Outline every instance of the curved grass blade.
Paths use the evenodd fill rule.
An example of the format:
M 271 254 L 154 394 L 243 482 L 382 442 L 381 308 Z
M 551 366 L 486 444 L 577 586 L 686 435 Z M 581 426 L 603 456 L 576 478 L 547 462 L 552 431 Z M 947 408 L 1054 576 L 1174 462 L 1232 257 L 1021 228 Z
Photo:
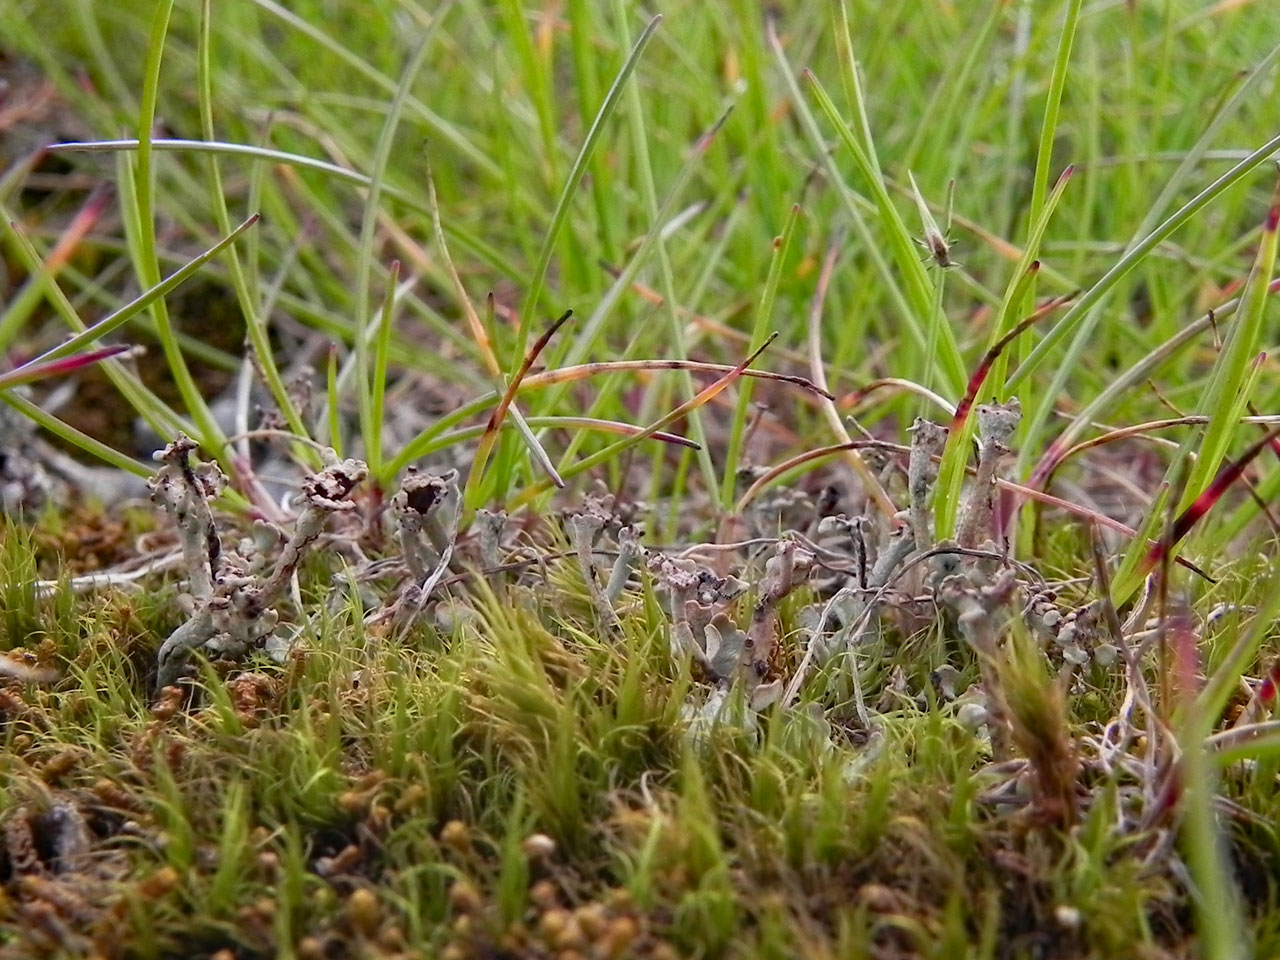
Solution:
M 434 180 L 428 165 L 427 182 L 433 229 L 445 268 L 487 371 L 499 390 L 506 389 L 506 383 L 488 330 L 475 309 L 450 254 L 440 215 Z M 563 484 L 548 454 L 513 401 L 510 414 L 534 460 L 558 487 Z M 494 305 L 491 292 L 488 307 L 492 312 Z
M 758 305 L 753 326 L 751 349 L 757 351 L 763 348 L 764 333 L 772 317 L 782 270 L 800 214 L 800 204 L 794 204 L 779 236 L 773 242 L 773 254 L 763 293 Z M 752 383 L 746 380 L 739 390 L 729 434 L 721 482 L 721 504 L 724 509 L 730 508 L 736 484 L 738 463 L 752 390 Z
M 270 342 L 266 321 L 253 297 L 238 252 L 232 247 L 228 247 L 226 261 L 232 285 L 237 297 L 246 325 L 246 331 L 258 360 L 258 367 L 275 403 L 294 433 L 310 439 L 310 434 L 281 377 Z M 197 86 L 202 135 L 208 142 L 214 139 L 211 51 L 212 13 L 212 0 L 201 0 L 197 50 Z M 210 154 L 206 156 L 212 190 L 213 209 L 218 228 L 224 234 L 231 233 L 231 221 L 216 155 Z M 313 452 L 308 450 L 306 455 L 318 466 Z
M 1139 241 L 1098 280 L 1049 331 L 1008 379 L 1006 386 L 1011 393 L 1042 364 L 1053 349 L 1074 330 L 1092 307 L 1098 303 L 1156 247 L 1185 224 L 1202 209 L 1272 156 L 1280 146 L 1280 133 L 1269 140 L 1215 180 Z
M 474 509 L 481 479 L 507 413 L 527 372 L 561 326 L 573 316 L 573 310 L 567 310 L 535 341 L 507 387 L 497 407 L 493 412 L 478 445 L 464 489 L 464 502 L 470 509 Z M 563 487 L 564 481 L 560 479 L 559 486 Z
M 255 145 L 218 141 L 212 142 L 184 139 L 158 138 L 151 141 L 153 150 L 236 156 L 257 161 L 279 164 L 288 169 L 311 170 L 366 189 L 370 186 L 371 178 L 367 175 L 341 165 L 294 153 Z M 457 241 L 512 281 L 524 280 L 519 270 L 493 247 L 468 230 L 456 224 L 450 224 L 446 229 Z M 110 153 L 138 151 L 140 142 L 135 139 L 58 143 L 46 148 L 50 153 Z M 412 210 L 429 215 L 429 205 L 414 195 L 385 183 L 381 192 Z
M 566 367 L 526 376 L 518 385 L 517 394 L 554 385 L 627 371 L 668 371 L 683 370 L 720 375 L 731 373 L 736 368 L 730 365 L 678 360 L 627 360 L 623 361 L 603 361 Z M 451 427 L 483 412 L 500 399 L 501 393 L 490 392 L 451 411 L 414 437 L 388 465 L 385 472 L 388 477 L 393 477 L 412 461 L 437 448 L 432 445 L 436 439 Z M 803 377 L 762 370 L 744 369 L 742 376 L 790 385 L 823 399 L 832 399 L 831 395 Z
M 521 389 L 538 389 L 555 384 L 578 380 L 593 376 L 629 370 L 642 370 L 687 371 L 721 375 L 730 373 L 737 368 L 732 365 L 686 360 L 633 360 L 605 361 L 569 366 L 543 372 L 526 377 Z M 744 369 L 740 375 L 755 379 L 763 379 L 791 385 L 822 398 L 833 399 L 831 394 L 808 379 L 803 377 L 764 370 Z
M 620 101 L 623 87 L 634 70 L 662 19 L 660 13 L 652 18 L 635 43 L 611 85 L 599 109 L 570 170 L 563 190 L 552 213 L 551 222 L 541 248 L 520 312 L 515 355 L 517 364 L 524 353 L 530 324 L 540 301 L 551 259 L 567 217 L 571 204 L 607 122 Z
M 633 435 L 617 442 L 579 461 L 562 471 L 563 477 L 567 480 L 615 457 L 621 453 L 696 409 L 708 403 L 726 389 L 746 371 L 750 364 L 779 336 L 776 332 L 771 334 L 761 346 L 722 377 L 706 387 L 696 395 Z M 548 489 L 547 483 L 543 482 L 527 490 L 514 501 L 513 506 L 517 507 L 526 504 Z
M 1003 351 L 1025 331 L 1073 298 L 1076 294 L 1069 294 L 1049 301 L 1019 323 L 991 346 L 971 376 L 965 394 L 952 416 L 940 466 L 935 501 L 935 528 L 940 539 L 950 537 L 954 529 L 973 428 L 969 415 L 978 395 Z M 1028 282 L 1034 277 L 1038 261 L 1033 263 L 1024 275 Z
M 759 493 L 766 489 L 784 475 L 808 463 L 814 463 L 841 453 L 866 449 L 892 449 L 896 451 L 907 452 L 909 448 L 888 442 L 867 438 L 842 442 L 812 449 L 793 456 L 770 468 L 760 476 L 745 490 L 736 503 L 733 509 L 734 515 L 740 515 Z
M 1139 567 L 1136 576 L 1140 578 L 1150 572 L 1191 530 L 1241 477 L 1250 463 L 1280 437 L 1280 428 L 1276 428 L 1255 443 L 1240 457 L 1222 468 L 1207 488 L 1193 497 L 1189 505 L 1176 517 L 1165 537 L 1149 550 Z
M 355 296 L 357 317 L 354 347 L 357 400 L 364 448 L 375 475 L 380 467 L 382 452 L 374 444 L 380 437 L 380 424 L 376 426 L 373 421 L 373 403 L 366 338 L 363 333 L 370 321 L 370 286 L 373 263 L 373 247 L 384 179 L 391 150 L 412 85 L 425 60 L 432 32 L 428 31 L 419 41 L 407 61 L 386 114 L 372 158 L 369 189 L 366 195 L 357 250 Z
M 341 165 L 287 151 L 250 144 L 243 144 L 225 141 L 175 138 L 154 138 L 150 143 L 152 150 L 160 152 L 189 152 L 240 157 L 314 171 L 368 189 L 372 179 L 367 175 Z M 100 153 L 135 152 L 140 150 L 140 140 L 126 138 L 94 141 L 70 141 L 51 144 L 46 148 L 48 153 Z M 406 203 L 412 204 L 421 212 L 427 212 L 427 205 L 419 201 L 414 202 L 408 195 L 389 187 L 384 187 L 387 193 Z
M 943 412 L 949 418 L 955 415 L 955 405 L 920 383 L 905 378 L 883 377 L 871 381 L 839 398 L 838 405 L 841 409 L 850 410 L 855 409 L 876 392 L 890 389 L 910 393 L 926 401 Z
M 139 112 L 137 161 L 131 177 L 120 178 L 127 236 L 135 270 L 143 286 L 154 287 L 161 282 L 160 264 L 156 240 L 154 198 L 155 177 L 151 139 L 155 121 L 163 56 L 174 0 L 159 0 L 153 17 L 143 73 L 143 87 Z M 195 423 L 201 443 L 209 454 L 224 462 L 229 452 L 225 437 L 188 368 L 163 299 L 155 299 L 149 306 L 166 362 L 188 412 Z
M 1068 460 L 1090 449 L 1132 437 L 1145 436 L 1154 431 L 1187 425 L 1203 425 L 1208 423 L 1208 417 L 1197 415 L 1188 416 L 1147 422 L 1114 429 L 1076 444 L 1065 451 L 1055 465 L 1055 470 Z M 1242 418 L 1241 422 L 1261 425 L 1263 428 L 1280 420 L 1277 416 L 1253 416 Z M 1150 441 L 1176 448 L 1177 442 L 1149 437 Z M 1274 453 L 1280 458 L 1280 441 L 1273 440 L 1270 445 Z M 1051 482 L 1053 474 L 1051 472 L 1046 482 Z
M 584 416 L 534 416 L 527 419 L 528 426 L 540 429 L 564 429 L 587 430 L 610 433 L 625 436 L 634 436 L 644 428 L 623 422 Z M 447 432 L 438 436 L 417 455 L 422 456 L 483 436 L 488 427 L 484 424 Z M 689 449 L 696 449 L 696 442 L 680 435 L 657 430 L 648 437 L 661 442 Z M 504 421 L 500 429 L 510 429 L 512 424 Z
M 9 391 L 0 391 L 0 400 L 42 428 L 73 446 L 101 460 L 109 465 L 143 478 L 151 477 L 152 472 L 149 466 L 122 453 L 51 415 L 40 407 L 20 394 Z
M 93 191 L 62 233 L 56 243 L 43 260 L 39 273 L 29 277 L 0 313 L 0 353 L 4 352 L 25 323 L 44 294 L 46 283 L 57 276 L 87 234 L 99 220 L 107 208 L 110 195 L 110 191 L 101 186 Z
M 1213 748 L 1213 756 L 1220 767 L 1227 767 L 1244 760 L 1258 760 L 1280 754 L 1280 721 L 1268 721 L 1222 732 L 1208 738 L 1207 745 Z

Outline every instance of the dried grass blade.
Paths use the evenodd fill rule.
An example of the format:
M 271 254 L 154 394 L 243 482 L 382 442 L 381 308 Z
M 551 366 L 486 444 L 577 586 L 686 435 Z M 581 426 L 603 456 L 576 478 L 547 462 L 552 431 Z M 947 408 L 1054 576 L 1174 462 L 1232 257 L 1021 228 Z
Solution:
M 963 430 L 967 419 L 982 387 L 988 378 L 995 362 L 1006 348 L 1024 332 L 1062 306 L 1070 302 L 1078 293 L 1078 291 L 1051 299 L 1043 304 L 997 341 L 986 353 L 970 378 L 965 394 L 955 411 L 949 429 L 953 434 Z
M 758 349 L 724 375 L 703 389 L 697 394 L 633 435 L 625 438 L 575 463 L 561 474 L 567 479 L 584 472 L 610 459 L 709 402 L 721 393 L 746 372 L 750 364 L 778 338 L 778 332 L 770 334 Z M 528 489 L 513 501 L 513 507 L 518 507 L 528 503 L 547 489 L 547 483 L 543 482 Z
M 567 310 L 546 330 L 530 348 L 490 418 L 478 445 L 473 464 L 464 489 L 464 503 L 474 508 L 474 499 L 487 462 L 499 435 L 499 430 L 527 372 L 561 326 L 573 316 L 573 310 Z M 560 478 L 557 486 L 564 487 L 564 480 Z
M 1179 514 L 1164 537 L 1148 552 L 1140 567 L 1140 573 L 1145 574 L 1155 567 L 1169 551 L 1185 537 L 1199 520 L 1203 518 L 1221 498 L 1231 486 L 1239 480 L 1250 463 L 1280 437 L 1280 428 L 1276 428 L 1255 443 L 1241 456 L 1221 469 L 1210 485 L 1194 498 L 1188 507 Z
M 500 365 L 488 330 L 477 312 L 451 256 L 439 212 L 439 206 L 434 180 L 428 167 L 427 182 L 433 229 L 443 262 L 485 366 L 498 389 L 503 389 L 505 383 Z M 550 457 L 526 421 L 519 409 L 512 403 L 510 413 L 535 461 L 557 487 L 565 486 Z M 491 293 L 488 307 L 492 310 L 493 302 Z
M 821 332 L 821 318 L 830 282 L 840 250 L 840 238 L 832 241 L 826 254 L 808 316 L 808 340 L 810 373 L 814 383 L 825 392 L 828 388 L 822 355 Z M 886 517 L 892 518 L 898 509 L 873 472 L 855 448 L 847 448 L 845 452 L 846 461 L 857 477 L 866 495 Z M 853 442 L 834 400 L 825 398 L 821 406 L 823 415 L 832 431 L 846 444 Z

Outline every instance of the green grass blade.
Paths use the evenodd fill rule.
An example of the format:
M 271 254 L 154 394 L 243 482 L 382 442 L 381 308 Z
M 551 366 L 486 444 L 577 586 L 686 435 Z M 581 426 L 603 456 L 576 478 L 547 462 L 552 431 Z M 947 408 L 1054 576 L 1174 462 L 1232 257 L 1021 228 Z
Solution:
M 327 353 L 326 378 L 328 444 L 339 457 L 343 456 L 343 445 L 339 404 L 340 396 L 337 382 L 338 372 L 337 346 L 331 344 Z
M 1214 368 L 1197 413 L 1208 418 L 1197 454 L 1176 509 L 1179 514 L 1190 506 L 1211 483 L 1229 450 L 1265 359 L 1258 354 L 1267 302 L 1277 251 L 1277 225 L 1280 221 L 1280 187 L 1279 183 L 1264 226 L 1262 238 L 1238 311 Z M 1117 602 L 1127 599 L 1139 586 L 1145 573 L 1142 561 L 1146 554 L 1145 544 L 1135 541 L 1130 548 L 1115 579 L 1113 595 Z M 1166 473 L 1166 481 L 1182 471 L 1194 438 L 1194 433 L 1182 445 Z M 1170 545 L 1171 554 L 1177 557 L 1178 545 Z
M 805 72 L 815 99 L 853 157 L 875 200 L 891 254 L 905 282 L 904 292 L 916 318 L 916 329 L 922 331 L 935 322 L 932 315 L 935 308 L 933 287 L 904 221 L 894 205 L 872 156 L 858 142 L 820 82 L 811 72 Z M 934 366 L 936 379 L 946 391 L 958 395 L 966 381 L 964 365 L 954 333 L 944 317 L 937 322 L 939 335 L 937 357 L 924 357 L 924 362 Z M 925 339 L 921 332 L 917 347 L 923 355 Z
M 1237 319 L 1228 332 L 1219 361 L 1215 364 L 1203 406 L 1198 412 L 1210 418 L 1179 509 L 1185 509 L 1214 476 L 1227 454 L 1249 398 L 1244 385 L 1249 376 L 1249 368 L 1262 345 L 1263 324 L 1277 252 L 1277 226 L 1280 221 L 1280 184 L 1267 215 L 1257 255 L 1248 279 Z
M 637 165 L 645 206 L 651 222 L 657 224 L 660 205 L 656 187 L 652 161 L 648 145 L 652 138 L 647 128 L 639 85 L 633 84 L 628 87 L 626 110 L 637 160 Z M 670 256 L 661 231 L 657 231 L 654 252 L 658 264 L 664 312 L 670 325 L 672 354 L 677 359 L 686 359 L 688 355 L 683 323 L 677 315 L 674 273 Z M 694 411 L 690 417 L 688 427 L 691 437 L 698 444 L 697 459 L 708 491 L 716 488 L 716 475 L 700 411 Z M 613 7 L 620 40 L 625 49 L 633 46 L 627 25 L 627 7 L 624 0 L 615 0 Z M 685 372 L 681 379 L 681 385 L 687 395 L 693 396 L 694 388 L 692 376 Z
M 164 49 L 174 0 L 158 0 L 152 22 L 143 76 L 143 89 L 139 114 L 137 164 L 130 184 L 122 184 L 126 223 L 132 225 L 130 251 L 138 276 L 145 287 L 156 287 L 161 281 L 155 226 L 155 177 L 151 139 L 155 121 Z M 166 360 L 188 413 L 195 422 L 198 438 L 208 454 L 224 462 L 229 452 L 225 437 L 194 380 L 184 358 L 163 299 L 155 299 L 149 306 Z
M 337 180 L 368 189 L 372 181 L 368 175 L 341 165 L 288 151 L 242 143 L 167 138 L 152 140 L 152 149 L 161 152 L 183 152 L 241 157 L 263 162 L 318 172 Z M 464 225 L 451 223 L 445 229 L 457 243 L 513 281 L 525 279 L 520 270 L 496 248 Z M 135 138 L 94 141 L 72 141 L 54 144 L 47 148 L 50 153 L 113 153 L 138 151 L 139 143 Z M 419 197 L 384 182 L 382 192 L 410 209 L 423 214 L 430 214 L 429 205 Z
M 1195 904 L 1198 929 L 1201 941 L 1199 955 L 1206 960 L 1245 960 L 1250 954 L 1242 934 L 1246 927 L 1240 905 L 1239 890 L 1229 858 L 1228 844 L 1215 809 L 1215 799 L 1219 782 L 1216 768 L 1202 740 L 1183 739 L 1180 778 L 1185 785 L 1181 806 L 1183 818 L 1181 837 L 1189 871 L 1196 888 Z
M 764 344 L 773 315 L 781 275 L 800 216 L 800 204 L 793 204 L 781 233 L 773 242 L 772 257 L 764 288 L 758 304 L 752 329 L 750 347 L 753 352 Z M 739 461 L 753 386 L 750 380 L 745 378 L 738 381 L 738 393 L 728 437 L 720 487 L 720 501 L 722 510 L 731 510 L 735 499 Z
M 543 291 L 551 259 L 566 221 L 575 195 L 609 119 L 615 111 L 621 99 L 623 89 L 662 20 L 661 15 L 656 15 L 650 21 L 632 48 L 615 77 L 574 161 L 555 207 L 521 306 L 516 344 L 512 359 L 512 372 L 523 362 L 530 327 L 534 320 Z
M 1269 140 L 1211 183 L 1136 244 L 1094 283 L 1074 305 L 1048 332 L 1006 382 L 1007 389 L 1012 393 L 1044 363 L 1048 356 L 1080 323 L 1093 307 L 1097 304 L 1162 242 L 1191 220 L 1194 216 L 1272 156 L 1280 146 L 1280 133 Z
M 293 432 L 308 439 L 309 433 L 281 377 L 269 339 L 266 320 L 252 294 L 237 251 L 228 246 L 226 260 L 232 284 L 245 320 L 247 333 L 258 360 L 257 366 L 274 400 Z M 197 52 L 198 74 L 197 82 L 202 136 L 209 141 L 215 140 L 211 55 L 212 13 L 212 0 L 201 0 Z M 231 233 L 231 220 L 225 196 L 222 178 L 216 155 L 208 154 L 207 162 L 212 192 L 214 213 L 219 230 L 224 234 Z
M 371 475 L 376 477 L 380 475 L 382 464 L 382 427 L 384 418 L 389 349 L 400 270 L 400 261 L 393 261 L 390 267 L 375 343 L 372 389 L 372 431 L 367 457 Z
M 150 477 L 152 472 L 148 465 L 125 455 L 53 416 L 20 394 L 12 391 L 0 391 L 0 400 L 47 431 L 75 447 L 111 466 L 143 478 Z
M 1232 697 L 1238 694 L 1244 672 L 1250 668 L 1280 613 L 1280 575 L 1273 573 L 1267 586 L 1257 595 L 1265 600 L 1222 663 L 1213 672 L 1193 703 L 1188 704 L 1178 734 L 1183 753 L 1182 782 L 1186 785 L 1183 803 L 1185 819 L 1182 838 L 1187 851 L 1188 866 L 1199 893 L 1196 902 L 1198 923 L 1204 942 L 1204 956 L 1213 960 L 1234 960 L 1248 956 L 1242 933 L 1246 928 L 1240 909 L 1239 890 L 1227 854 L 1227 845 L 1213 805 L 1218 778 L 1215 764 L 1206 743 Z
M 154 430 L 161 435 L 179 430 L 191 434 L 195 432 L 188 422 L 153 393 L 117 360 L 108 360 L 102 367 L 113 384 Z M 59 351 L 78 349 L 113 330 L 136 312 L 131 313 L 117 323 L 108 323 L 118 319 L 114 314 L 95 324 L 93 328 L 86 328 L 75 308 L 59 285 L 50 278 L 45 281 L 46 295 L 57 313 L 69 327 L 80 334 L 47 352 L 39 359 L 54 359 L 65 354 Z M 14 247 L 23 266 L 31 276 L 41 275 L 42 263 L 39 253 L 4 208 L 0 206 L 0 213 L 15 243 Z M 163 295 L 150 291 L 137 299 Z M 84 336 L 89 329 L 95 331 L 89 336 Z
M 1057 133 L 1062 99 L 1068 73 L 1071 53 L 1079 21 L 1083 0 L 1069 0 L 1056 55 L 1050 78 L 1037 152 L 1029 211 L 1029 233 L 1034 234 L 1036 226 L 1044 219 L 1043 215 L 1051 170 L 1053 148 Z M 1028 247 L 1033 246 L 1029 239 Z
M 118 309 L 42 355 L 40 359 L 53 359 L 70 354 L 111 334 L 137 316 L 150 305 L 166 296 L 195 274 L 207 263 L 229 248 L 260 219 L 255 215 L 247 219 L 215 244 L 164 279 Z
M 364 208 L 356 262 L 355 296 L 357 316 L 356 331 L 364 331 L 371 321 L 370 287 L 374 253 L 374 242 L 382 194 L 382 185 L 391 151 L 412 86 L 425 60 L 432 34 L 429 30 L 419 41 L 409 56 L 387 112 L 374 152 L 369 185 Z M 362 439 L 366 458 L 380 466 L 381 450 L 375 447 L 375 440 L 380 437 L 381 425 L 374 423 L 373 396 L 370 380 L 368 342 L 365 336 L 357 335 L 355 339 L 355 378 Z

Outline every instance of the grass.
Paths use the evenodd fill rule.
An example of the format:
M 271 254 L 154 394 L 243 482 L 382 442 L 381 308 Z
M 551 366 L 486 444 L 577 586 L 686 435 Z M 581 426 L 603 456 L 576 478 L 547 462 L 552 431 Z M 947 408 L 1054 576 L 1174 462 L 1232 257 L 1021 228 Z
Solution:
M 0 478 L 10 511 L 0 523 L 1 762 L 0 957 L 785 957 L 1265 957 L 1280 954 L 1275 732 L 1276 464 L 1275 292 L 1276 16 L 1261 3 L 871 4 L 595 4 L 159 0 L 153 5 L 15 2 L 0 7 L 0 65 L 21 109 L 0 113 L 15 146 L 0 149 L 5 277 L 0 307 Z M 220 555 L 251 583 L 278 564 L 289 584 L 265 605 L 292 647 L 195 658 L 182 685 L 156 689 L 156 652 L 206 602 L 191 571 L 208 539 L 142 501 L 71 507 L 51 475 L 71 452 L 78 484 L 153 472 L 148 455 L 183 431 L 230 481 L 212 506 Z M 317 440 L 368 463 L 369 480 L 329 497 L 331 516 L 296 557 L 259 522 L 263 554 L 241 542 L 257 520 L 295 530 L 301 480 L 323 464 Z M 405 532 L 414 467 L 458 470 L 457 525 L 423 510 L 424 540 Z M 952 425 L 932 453 L 907 452 L 916 415 Z M 1018 398 L 1024 418 L 1000 440 L 988 404 Z M 683 594 L 680 563 L 695 557 L 703 586 Z M 651 561 L 635 564 L 626 524 L 637 523 Z M 889 516 L 922 498 L 905 536 Z M 162 439 L 134 441 L 134 418 Z M 120 406 L 126 431 L 100 427 Z

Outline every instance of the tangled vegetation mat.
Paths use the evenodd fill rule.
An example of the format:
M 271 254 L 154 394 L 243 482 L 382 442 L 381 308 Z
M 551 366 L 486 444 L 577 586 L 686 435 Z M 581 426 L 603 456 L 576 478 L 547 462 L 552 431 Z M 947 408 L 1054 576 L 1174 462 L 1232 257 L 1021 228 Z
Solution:
M 1279 19 L 1270 4 L 1243 2 L 780 3 L 272 0 L 8 1 L 0 15 L 0 958 L 556 958 L 1235 958 L 1280 956 L 1279 648 L 1280 394 L 1275 368 Z

